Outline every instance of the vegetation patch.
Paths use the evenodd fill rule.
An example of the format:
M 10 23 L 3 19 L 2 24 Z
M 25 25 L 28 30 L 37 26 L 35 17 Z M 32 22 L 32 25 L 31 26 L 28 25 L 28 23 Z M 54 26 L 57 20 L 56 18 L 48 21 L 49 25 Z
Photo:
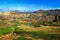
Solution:
M 3 27 L 5 28 L 0 28 L 0 35 L 12 33 L 14 30 L 14 28 L 8 27 Z
M 21 36 L 16 40 L 29 40 L 23 36 Z

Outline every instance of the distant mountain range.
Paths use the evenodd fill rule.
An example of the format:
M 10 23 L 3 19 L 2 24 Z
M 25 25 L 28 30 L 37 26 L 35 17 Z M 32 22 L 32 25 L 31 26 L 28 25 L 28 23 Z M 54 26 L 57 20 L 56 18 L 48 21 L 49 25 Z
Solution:
M 44 10 L 35 10 L 37 11 L 29 10 L 27 11 L 15 10 L 4 9 L 0 9 L 0 12 L 10 11 L 17 12 L 32 12 L 36 13 L 41 12 L 49 12 L 56 11 L 60 11 L 60 9 L 56 9 Z
M 9 17 L 9 20 L 10 18 L 20 18 L 22 16 L 23 17 L 23 20 L 26 17 L 26 18 L 30 18 L 32 20 L 33 19 L 35 21 L 35 20 L 38 20 L 39 21 L 39 20 L 43 20 L 43 21 L 50 21 L 50 22 L 53 22 L 53 21 L 60 21 L 60 9 L 51 9 L 51 10 L 38 10 L 33 12 L 22 12 L 18 10 L 8 11 L 7 13 L 6 11 L 2 12 L 3 9 L 0 10 L 0 15 L 2 15 L 2 13 L 3 13 L 3 15 L 5 15 L 3 16 L 4 19 L 4 16 L 5 16 L 5 18 L 7 18 L 8 19 L 8 17 Z M 11 15 L 9 16 L 9 15 Z M 27 17 L 27 16 L 29 16 Z M 2 12 L 2 13 L 1 12 Z M 7 16 L 6 16 L 7 15 Z M 1 18 L 2 18 L 2 17 Z
M 34 12 L 30 11 L 27 11 L 25 12 L 17 10 L 12 10 L 0 9 L 0 12 L 12 12 L 23 13 L 41 13 L 47 15 L 45 16 L 54 15 L 54 16 L 57 15 L 57 16 L 60 15 L 60 9 L 56 9 L 46 10 L 42 10 L 32 11 Z

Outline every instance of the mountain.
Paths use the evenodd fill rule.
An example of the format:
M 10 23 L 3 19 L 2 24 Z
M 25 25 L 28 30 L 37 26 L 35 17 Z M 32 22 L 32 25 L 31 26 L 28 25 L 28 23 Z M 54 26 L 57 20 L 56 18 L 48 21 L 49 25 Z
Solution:
M 47 16 L 52 15 L 60 15 L 60 9 L 53 9 L 49 10 L 42 10 L 34 11 L 34 13 L 43 13 L 47 15 Z
M 7 11 L 3 12 L 5 16 L 6 15 L 7 15 L 6 18 L 8 18 L 9 17 L 9 18 L 11 17 L 14 18 L 12 17 L 20 18 L 22 16 L 24 20 L 24 17 L 28 18 L 30 18 L 32 20 L 33 18 L 34 22 L 36 20 L 49 21 L 51 22 L 52 20 L 52 22 L 58 20 L 56 21 L 60 21 L 60 9 L 52 9 L 50 10 L 40 10 L 32 12 L 22 12 L 18 10 L 16 10 L 5 12 Z M 1 9 L 0 11 L 4 10 L 5 9 Z M 1 14 L 1 13 L 0 12 L 0 14 Z M 3 17 L 4 17 L 4 16 L 3 15 Z M 28 16 L 29 17 L 27 17 L 27 16 Z M 9 16 L 10 15 L 10 17 Z

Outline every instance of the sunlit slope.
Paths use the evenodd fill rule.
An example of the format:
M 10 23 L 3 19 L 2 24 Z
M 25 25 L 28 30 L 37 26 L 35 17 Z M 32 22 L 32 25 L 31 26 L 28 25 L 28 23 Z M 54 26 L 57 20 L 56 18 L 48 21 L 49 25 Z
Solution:
M 37 31 L 41 31 L 51 34 L 60 34 L 60 27 L 48 26 L 44 26 L 35 28 L 28 25 L 21 24 L 23 25 L 19 26 L 18 27 L 26 31 L 29 31 L 31 32 L 34 31 L 32 32 Z

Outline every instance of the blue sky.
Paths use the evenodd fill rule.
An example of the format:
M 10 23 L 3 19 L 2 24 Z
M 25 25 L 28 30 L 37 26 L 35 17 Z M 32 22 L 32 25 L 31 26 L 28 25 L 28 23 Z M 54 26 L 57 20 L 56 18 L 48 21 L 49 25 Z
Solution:
M 15 10 L 26 11 L 30 11 L 43 10 L 43 9 L 46 10 L 51 9 L 55 9 L 59 8 L 60 10 L 60 0 L 0 0 L 0 10 Z

